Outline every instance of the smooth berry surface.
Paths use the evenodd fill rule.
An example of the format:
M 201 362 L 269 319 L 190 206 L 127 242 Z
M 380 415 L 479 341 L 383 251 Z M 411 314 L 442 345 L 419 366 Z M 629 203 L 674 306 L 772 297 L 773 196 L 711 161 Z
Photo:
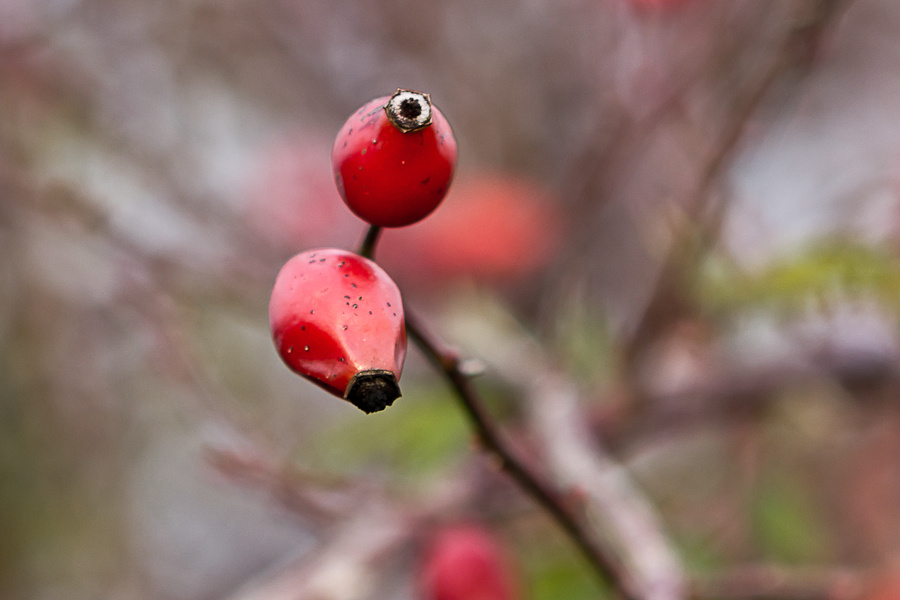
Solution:
M 361 256 L 340 249 L 316 249 L 296 255 L 283 266 L 276 279 L 270 299 L 269 312 L 271 330 L 276 348 L 284 361 L 291 369 L 337 396 L 348 398 L 351 382 L 362 373 L 391 373 L 395 382 L 399 381 L 407 345 L 401 294 L 391 278 L 375 263 Z M 368 413 L 385 406 L 361 406 L 353 402 Z
M 390 121 L 384 107 L 392 97 L 385 96 L 366 103 L 344 123 L 336 138 L 332 153 L 333 173 L 338 190 L 347 205 L 357 216 L 373 225 L 385 227 L 403 227 L 424 219 L 438 207 L 448 191 L 453 175 L 457 158 L 457 145 L 449 125 L 441 112 L 431 104 L 431 123 L 417 130 L 404 132 Z

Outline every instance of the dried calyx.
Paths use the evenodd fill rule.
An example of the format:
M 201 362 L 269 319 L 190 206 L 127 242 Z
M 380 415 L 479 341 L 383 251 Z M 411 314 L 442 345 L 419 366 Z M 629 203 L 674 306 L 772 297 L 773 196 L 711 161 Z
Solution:
M 391 405 L 401 395 L 397 379 L 393 372 L 385 370 L 370 370 L 357 373 L 349 382 L 344 397 L 361 410 L 367 413 L 378 412 Z
M 384 108 L 390 122 L 402 132 L 407 133 L 427 127 L 432 121 L 432 106 L 429 94 L 409 90 L 399 89 L 388 101 Z

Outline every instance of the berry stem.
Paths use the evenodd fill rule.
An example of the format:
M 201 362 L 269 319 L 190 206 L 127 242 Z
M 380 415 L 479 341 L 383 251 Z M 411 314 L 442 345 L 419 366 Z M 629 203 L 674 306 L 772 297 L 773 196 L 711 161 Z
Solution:
M 373 225 L 368 229 L 365 237 L 361 244 L 357 253 L 362 256 L 371 260 L 374 260 L 374 254 L 382 229 L 381 227 Z
M 633 579 L 625 566 L 608 545 L 593 535 L 584 514 L 574 509 L 571 503 L 567 502 L 563 493 L 545 478 L 527 466 L 526 462 L 516 454 L 504 439 L 470 378 L 460 367 L 460 357 L 432 334 L 409 310 L 405 310 L 406 329 L 411 339 L 420 349 L 429 361 L 445 375 L 477 433 L 484 448 L 498 458 L 503 468 L 525 492 L 550 514 L 572 540 L 603 580 L 612 583 L 624 600 L 637 600 L 641 596 L 636 591 Z

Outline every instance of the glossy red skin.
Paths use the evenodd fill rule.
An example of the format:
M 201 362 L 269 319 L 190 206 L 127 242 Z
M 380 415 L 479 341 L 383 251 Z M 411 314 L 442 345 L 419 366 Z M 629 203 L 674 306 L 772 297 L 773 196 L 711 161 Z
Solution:
M 332 153 L 332 167 L 338 190 L 351 211 L 370 224 L 385 227 L 400 227 L 412 224 L 431 214 L 439 205 L 447 193 L 454 173 L 457 157 L 457 145 L 450 126 L 440 111 L 432 105 L 432 123 L 424 128 L 413 132 L 403 133 L 389 121 L 383 108 L 390 97 L 386 96 L 369 101 L 347 120 L 337 135 Z
M 407 345 L 401 294 L 386 272 L 373 262 L 353 253 L 337 249 L 316 249 L 296 255 L 283 266 L 276 279 L 270 300 L 269 310 L 270 324 L 275 345 L 283 360 L 292 370 L 334 394 L 343 398 L 351 378 L 358 373 L 370 370 L 392 371 L 399 382 Z
M 520 597 L 509 561 L 501 545 L 487 530 L 475 525 L 457 525 L 439 531 L 432 540 L 425 557 L 419 577 L 420 599 L 425 600 L 515 600 Z

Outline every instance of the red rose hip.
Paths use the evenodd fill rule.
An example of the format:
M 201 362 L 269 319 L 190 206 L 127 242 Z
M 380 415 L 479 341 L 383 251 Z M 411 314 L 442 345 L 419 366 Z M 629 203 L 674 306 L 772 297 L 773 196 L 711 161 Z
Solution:
M 400 292 L 386 272 L 373 262 L 359 255 L 339 249 L 316 249 L 296 255 L 283 266 L 276 279 L 270 299 L 269 316 L 274 343 L 283 360 L 292 370 L 332 393 L 349 401 L 367 413 L 383 410 L 400 396 L 399 381 L 407 343 Z
M 457 156 L 457 145 L 449 124 L 427 94 L 399 89 L 393 96 L 374 99 L 363 106 L 344 123 L 336 138 L 332 153 L 332 167 L 337 188 L 348 207 L 358 216 L 372 225 L 384 227 L 403 227 L 419 221 L 434 211 L 445 197 L 454 173 Z

